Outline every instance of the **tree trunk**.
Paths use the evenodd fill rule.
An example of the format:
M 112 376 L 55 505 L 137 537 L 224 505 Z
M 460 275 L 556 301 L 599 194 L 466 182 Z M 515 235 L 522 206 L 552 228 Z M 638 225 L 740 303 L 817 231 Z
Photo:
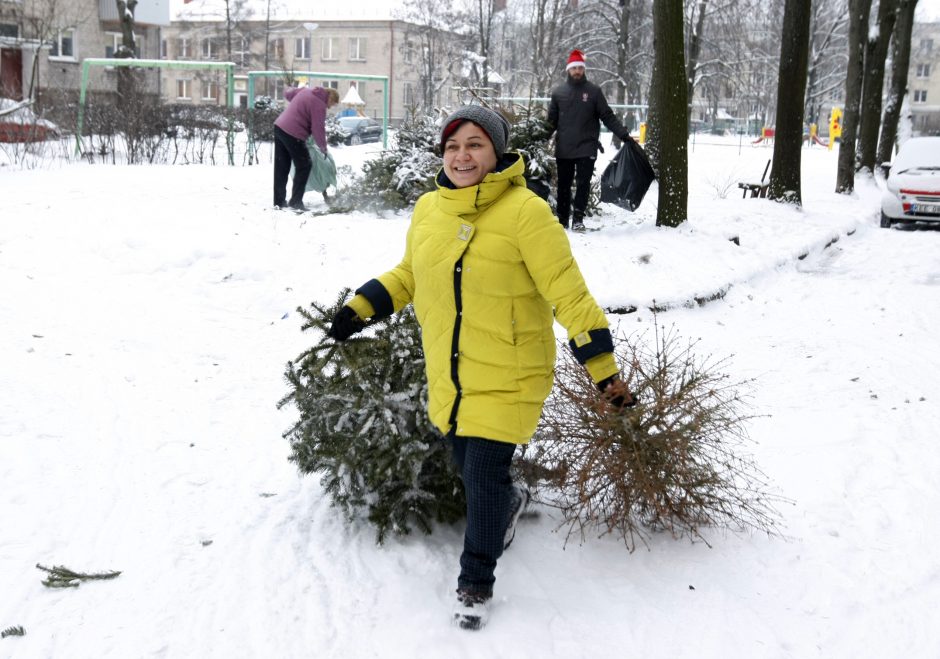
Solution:
M 876 158 L 877 165 L 890 161 L 896 140 L 901 107 L 907 91 L 907 79 L 909 69 L 912 31 L 917 0 L 900 0 L 896 24 L 892 41 L 892 72 L 891 85 L 885 110 Z
M 786 0 L 779 67 L 776 120 L 776 130 L 771 175 L 768 190 L 768 197 L 775 200 L 801 205 L 801 164 L 804 109 L 804 99 L 807 77 L 811 0 Z
M 136 58 L 136 44 L 134 34 L 134 13 L 138 0 L 116 0 L 116 4 L 120 21 L 122 33 L 122 45 L 115 53 L 115 58 Z M 135 71 L 130 67 L 117 67 L 117 94 L 120 102 L 129 103 L 136 98 L 137 78 Z
M 656 226 L 678 226 L 687 219 L 688 176 L 687 129 L 688 106 L 686 73 L 684 59 L 683 9 L 682 0 L 653 0 L 653 17 L 655 41 L 654 46 L 654 77 L 652 83 L 652 94 L 657 115 L 659 154 L 659 193 Z
M 703 33 L 708 0 L 699 0 L 698 9 L 698 16 L 694 28 L 690 26 L 689 45 L 689 59 L 687 63 L 687 97 L 689 105 L 688 121 L 691 121 L 692 115 L 692 109 L 691 105 L 693 101 L 696 79 L 696 72 L 700 55 L 702 34 Z
M 886 57 L 897 14 L 898 0 L 879 0 L 878 23 L 878 35 L 876 40 L 869 41 L 866 54 L 862 96 L 858 147 L 859 155 L 859 168 L 872 172 L 874 168 L 881 117 Z
M 867 42 L 868 24 L 872 0 L 849 0 L 849 53 L 846 77 L 845 107 L 843 111 L 841 141 L 838 158 L 836 193 L 851 194 L 854 190 L 854 183 L 856 138 L 859 120 L 859 113 L 862 90 L 862 79 L 864 68 L 865 47 Z

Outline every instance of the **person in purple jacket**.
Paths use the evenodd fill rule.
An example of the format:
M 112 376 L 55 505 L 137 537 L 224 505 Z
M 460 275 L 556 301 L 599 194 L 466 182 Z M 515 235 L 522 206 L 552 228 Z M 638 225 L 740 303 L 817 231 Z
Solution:
M 306 142 L 307 138 L 312 135 L 317 147 L 325 154 L 327 150 L 325 123 L 327 110 L 339 102 L 339 95 L 335 89 L 319 87 L 315 88 L 290 88 L 285 91 L 285 97 L 289 104 L 274 122 L 274 206 L 280 208 L 289 207 L 296 210 L 307 210 L 302 200 L 312 165 Z M 287 182 L 292 162 L 295 169 L 291 198 L 286 200 Z

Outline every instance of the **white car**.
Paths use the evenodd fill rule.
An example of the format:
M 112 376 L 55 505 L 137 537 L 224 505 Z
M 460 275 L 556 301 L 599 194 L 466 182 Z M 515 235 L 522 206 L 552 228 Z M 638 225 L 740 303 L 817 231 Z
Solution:
M 940 223 L 940 137 L 917 137 L 906 140 L 891 163 L 881 206 L 881 228 L 889 228 L 893 223 L 906 222 L 933 222 Z

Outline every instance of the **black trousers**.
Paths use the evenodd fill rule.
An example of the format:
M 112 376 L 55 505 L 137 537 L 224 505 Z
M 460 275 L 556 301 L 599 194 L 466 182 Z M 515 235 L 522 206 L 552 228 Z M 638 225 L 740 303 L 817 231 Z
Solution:
M 467 523 L 464 541 L 464 547 L 460 560 L 461 571 L 458 580 L 458 588 L 468 590 L 488 597 L 492 596 L 497 561 L 503 552 L 505 534 L 509 523 L 512 492 L 512 479 L 510 473 L 511 459 L 516 448 L 515 444 L 476 437 L 467 437 L 448 435 L 452 445 L 453 457 L 463 480 L 467 503 Z
M 312 168 L 312 162 L 305 141 L 295 138 L 275 125 L 274 132 L 274 205 L 284 207 L 288 203 L 285 199 L 287 183 L 292 162 L 295 169 L 293 181 L 292 192 L 289 203 L 301 203 L 303 199 L 308 178 Z
M 559 221 L 567 228 L 572 207 L 571 196 L 572 181 L 577 185 L 573 205 L 575 222 L 581 221 L 585 214 L 589 198 L 591 179 L 593 175 L 596 157 L 592 158 L 585 157 L 573 159 L 556 158 L 558 183 L 557 196 L 557 210 Z

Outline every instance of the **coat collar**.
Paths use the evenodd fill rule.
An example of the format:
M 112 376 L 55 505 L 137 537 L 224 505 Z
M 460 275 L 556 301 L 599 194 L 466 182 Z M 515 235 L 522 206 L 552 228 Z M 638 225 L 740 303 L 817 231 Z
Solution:
M 482 211 L 492 204 L 512 185 L 526 187 L 524 175 L 525 165 L 523 158 L 518 152 L 510 152 L 503 155 L 495 170 L 486 175 L 479 184 L 462 188 L 455 188 L 442 168 L 435 179 L 438 189 L 439 204 L 446 212 L 458 215 L 464 215 Z

